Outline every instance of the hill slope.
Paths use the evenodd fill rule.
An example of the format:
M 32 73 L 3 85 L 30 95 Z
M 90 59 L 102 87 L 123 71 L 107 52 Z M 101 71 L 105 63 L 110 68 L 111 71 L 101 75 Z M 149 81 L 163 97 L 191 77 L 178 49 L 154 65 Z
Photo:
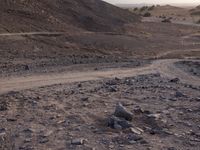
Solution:
M 191 10 L 191 15 L 193 15 L 200 16 L 200 5 L 195 8 Z
M 0 12 L 0 31 L 16 32 L 21 31 L 27 31 L 53 30 L 58 30 L 65 31 L 70 29 L 79 28 L 92 31 L 109 31 L 117 28 L 121 26 L 125 23 L 131 22 L 135 22 L 139 21 L 139 17 L 125 10 L 118 8 L 100 0 L 2 0 L 0 3 L 1 7 Z

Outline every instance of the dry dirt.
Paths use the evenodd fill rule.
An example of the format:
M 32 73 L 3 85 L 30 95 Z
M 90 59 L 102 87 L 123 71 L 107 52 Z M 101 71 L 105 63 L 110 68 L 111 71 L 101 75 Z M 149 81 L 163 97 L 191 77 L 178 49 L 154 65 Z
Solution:
M 77 68 L 70 72 L 28 75 L 23 77 L 17 76 L 4 77 L 0 79 L 0 113 L 1 117 L 0 122 L 0 137 L 1 149 L 5 150 L 18 149 L 23 149 L 27 150 L 32 149 L 81 149 L 79 150 L 88 149 L 94 150 L 111 149 L 121 150 L 132 149 L 147 150 L 145 149 L 160 150 L 160 149 L 167 150 L 175 149 L 188 150 L 198 150 L 200 147 L 199 143 L 200 139 L 199 132 L 200 128 L 199 124 L 200 88 L 200 78 L 191 74 L 191 70 L 195 70 L 199 71 L 199 60 L 189 59 L 158 59 L 132 69 L 130 65 L 121 66 L 117 64 L 118 68 L 114 67 L 106 66 L 99 67 L 97 64 L 94 71 L 95 64 L 84 66 L 84 70 Z M 111 129 L 107 124 L 107 119 L 113 114 L 115 107 L 119 101 L 133 113 L 133 121 L 130 122 L 133 128 L 123 129 Z
M 35 73 L 50 72 L 54 70 L 63 70 L 70 65 L 108 63 L 135 62 L 136 66 L 141 63 L 150 59 L 155 59 L 157 55 L 162 55 L 167 53 L 169 54 L 161 58 L 181 58 L 193 56 L 199 57 L 200 55 L 199 49 L 200 45 L 199 31 L 199 27 L 195 27 L 171 24 L 149 23 L 138 23 L 136 24 L 126 24 L 124 27 L 124 33 L 112 32 L 87 32 L 89 31 L 71 34 L 64 32 L 39 32 L 17 33 L 4 33 L 0 34 L 0 75 L 2 76 L 19 75 Z
M 127 150 L 131 149 L 144 150 L 200 150 L 200 144 L 200 59 L 200 26 L 162 23 L 158 22 L 140 22 L 139 16 L 97 0 L 86 1 L 82 0 L 68 0 L 62 5 L 63 0 L 37 1 L 29 0 L 30 6 L 26 1 L 16 0 L 6 2 L 17 2 L 17 5 L 8 5 L 4 0 L 0 2 L 3 6 L 0 12 L 0 141 L 0 150 L 101 150 Z M 119 101 L 129 111 L 133 117 L 132 121 L 119 118 L 110 126 L 110 121 Z M 51 16 L 51 20 L 45 19 L 41 22 L 37 12 L 43 18 Z M 119 120 L 128 127 L 124 129 L 122 125 L 116 124 Z M 58 25 L 54 19 L 60 21 Z M 89 18 L 85 17 L 83 11 Z
M 72 74 L 73 78 L 67 78 L 67 73 L 65 79 L 54 77 L 56 82 L 52 81 L 53 77 L 44 80 L 40 83 L 27 76 L 21 83 L 18 78 L 14 78 L 9 81 L 4 81 L 4 87 L 9 86 L 15 80 L 14 84 L 18 84 L 15 90 L 18 91 L 22 87 L 28 90 L 24 90 L 17 92 L 11 91 L 0 96 L 1 134 L 1 148 L 4 149 L 83 149 L 95 149 L 99 150 L 104 149 L 149 149 L 158 150 L 183 149 L 197 150 L 200 148 L 199 141 L 199 122 L 199 100 L 200 82 L 198 77 L 194 77 L 176 68 L 172 63 L 181 60 L 162 60 L 161 66 L 156 69 L 152 71 L 151 67 L 128 70 L 121 70 L 119 75 L 117 71 L 94 72 L 95 74 L 91 72 L 91 76 L 87 76 L 85 72 L 82 74 Z M 131 123 L 135 129 L 139 126 L 141 133 L 136 133 L 128 129 L 121 130 L 119 129 L 112 129 L 107 126 L 106 120 L 114 111 L 117 102 L 121 102 L 126 107 L 133 113 L 133 120 Z M 82 138 L 84 142 L 79 145 L 72 144 L 71 141 Z M 38 83 L 37 86 L 42 86 L 47 81 L 49 86 L 38 87 L 33 83 Z M 63 84 L 69 80 L 74 81 L 73 83 Z M 54 85 L 62 80 L 65 81 L 61 84 Z M 157 60 L 154 65 L 149 66 L 155 66 L 159 64 Z M 113 77 L 110 79 L 102 79 L 102 78 Z M 23 84 L 28 82 L 28 87 Z M 135 76 L 126 78 L 124 76 Z M 163 66 L 165 63 L 170 65 Z M 93 81 L 98 79 L 100 81 Z

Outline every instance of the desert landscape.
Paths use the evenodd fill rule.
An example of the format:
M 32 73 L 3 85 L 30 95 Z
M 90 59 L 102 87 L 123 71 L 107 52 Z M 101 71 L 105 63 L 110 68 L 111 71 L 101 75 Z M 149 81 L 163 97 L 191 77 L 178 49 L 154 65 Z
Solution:
M 1 0 L 0 5 L 0 150 L 130 150 L 200 150 L 200 23 L 200 7 L 180 7 L 169 5 L 144 6 L 140 8 L 121 8 L 100 0 Z
M 171 22 L 177 24 L 183 24 L 193 26 L 200 26 L 200 16 L 199 14 L 200 10 L 199 6 L 195 7 L 187 6 L 189 7 L 184 6 L 180 7 L 182 6 L 163 5 L 151 5 L 151 6 L 135 7 L 127 8 L 130 10 L 128 11 L 134 12 L 144 17 L 143 20 L 145 23 L 146 21 L 149 22 Z

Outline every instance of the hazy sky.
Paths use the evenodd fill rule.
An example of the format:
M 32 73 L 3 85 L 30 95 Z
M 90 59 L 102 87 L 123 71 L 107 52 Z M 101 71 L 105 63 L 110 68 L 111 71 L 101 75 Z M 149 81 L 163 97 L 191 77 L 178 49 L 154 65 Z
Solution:
M 114 4 L 119 3 L 130 3 L 128 4 L 133 3 L 133 4 L 142 3 L 149 3 L 153 4 L 151 3 L 157 4 L 161 4 L 165 3 L 163 4 L 174 3 L 199 3 L 200 5 L 200 0 L 103 0 Z

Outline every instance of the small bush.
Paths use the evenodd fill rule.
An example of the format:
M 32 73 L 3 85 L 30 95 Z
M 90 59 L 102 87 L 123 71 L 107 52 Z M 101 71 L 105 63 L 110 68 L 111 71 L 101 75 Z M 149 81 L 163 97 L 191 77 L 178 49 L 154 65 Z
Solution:
M 151 13 L 147 12 L 142 16 L 145 17 L 151 17 Z
M 140 12 L 142 12 L 146 10 L 147 9 L 149 8 L 146 6 L 144 6 L 140 8 Z
M 165 23 L 171 23 L 171 19 L 169 18 L 165 19 L 163 19 L 162 22 Z
M 166 19 L 167 17 L 163 15 L 164 16 L 161 16 L 162 19 Z
M 151 11 L 156 7 L 154 5 L 150 7 L 149 6 L 148 10 Z

